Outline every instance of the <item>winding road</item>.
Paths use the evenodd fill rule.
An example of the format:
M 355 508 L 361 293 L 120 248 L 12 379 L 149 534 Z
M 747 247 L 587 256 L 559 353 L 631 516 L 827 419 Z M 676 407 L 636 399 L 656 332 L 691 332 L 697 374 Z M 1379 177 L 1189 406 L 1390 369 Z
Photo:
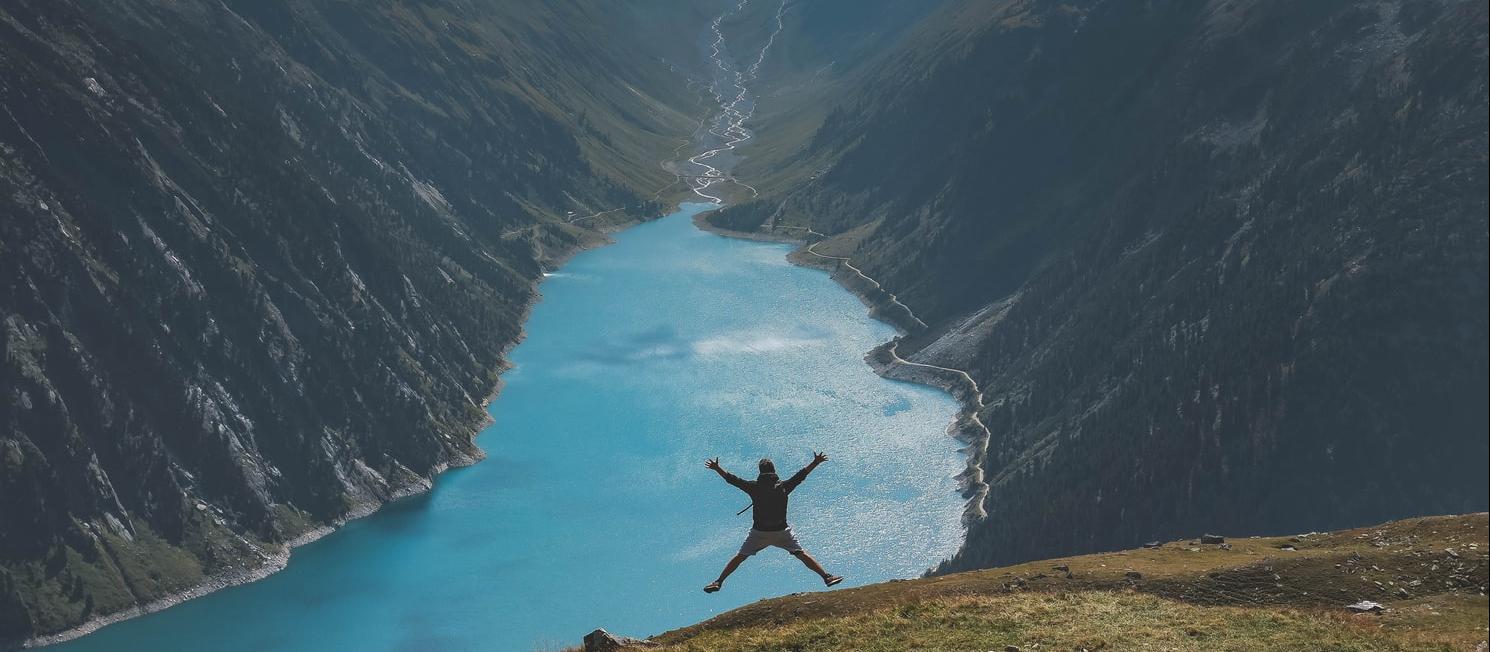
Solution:
M 900 339 L 896 338 L 890 344 L 887 351 L 893 363 L 909 367 L 914 367 L 952 374 L 968 386 L 971 406 L 966 410 L 968 421 L 975 425 L 983 435 L 976 443 L 979 447 L 968 468 L 968 482 L 974 489 L 974 494 L 969 504 L 969 516 L 974 519 L 985 518 L 986 512 L 983 503 L 990 489 L 985 480 L 981 463 L 986 457 L 991 438 L 991 431 L 981 419 L 980 413 L 986 406 L 984 394 L 977 382 L 967 371 L 955 368 L 909 361 L 898 354 Z M 903 309 L 910 318 L 923 329 L 928 327 L 911 309 L 880 283 L 852 264 L 849 257 L 826 255 L 815 250 L 827 236 L 808 227 L 785 225 L 779 225 L 774 228 L 802 231 L 817 238 L 804 249 L 806 253 L 823 259 L 836 261 L 872 285 L 887 298 L 890 303 Z M 785 204 L 784 200 L 771 219 L 779 215 Z
M 977 454 L 971 458 L 968 468 L 968 482 L 974 489 L 974 495 L 969 502 L 969 516 L 974 519 L 981 519 L 987 516 L 984 504 L 990 488 L 984 477 L 982 462 L 986 457 L 991 440 L 991 431 L 982 420 L 979 413 L 985 406 L 983 393 L 975 380 L 966 371 L 958 369 L 909 361 L 901 357 L 897 351 L 899 338 L 890 343 L 888 352 L 893 362 L 906 366 L 923 368 L 955 374 L 968 384 L 971 389 L 973 407 L 967 410 L 969 421 L 982 431 L 983 437 L 974 443 L 978 446 Z
M 718 74 L 710 89 L 721 109 L 708 133 L 724 140 L 721 144 L 689 158 L 687 162 L 704 169 L 701 174 L 687 179 L 694 193 L 705 199 L 722 204 L 724 198 L 705 192 L 712 186 L 725 180 L 750 190 L 752 198 L 760 196 L 758 190 L 705 162 L 750 140 L 754 134 L 743 126 L 755 114 L 754 102 L 749 100 L 748 84 L 758 79 L 760 68 L 784 26 L 784 15 L 790 0 L 782 0 L 775 15 L 775 27 L 752 64 L 740 71 L 726 63 L 727 43 L 721 27 L 724 20 L 747 7 L 751 0 L 742 0 L 734 8 L 723 13 L 710 23 L 714 38 L 710 48 L 710 59 L 719 71 L 730 78 L 735 94 L 728 102 Z M 986 516 L 983 503 L 989 491 L 981 465 L 986 456 L 992 432 L 981 419 L 980 413 L 985 407 L 985 397 L 976 380 L 965 370 L 910 361 L 899 356 L 897 338 L 887 349 L 893 363 L 951 374 L 968 387 L 971 400 L 966 410 L 968 419 L 982 434 L 976 443 L 979 448 L 968 464 L 968 482 L 974 489 L 968 512 L 971 518 L 980 519 Z M 921 329 L 929 328 L 897 295 L 853 264 L 849 257 L 828 255 L 816 250 L 827 236 L 808 227 L 782 225 L 776 228 L 799 230 L 816 239 L 803 249 L 807 254 L 840 264 L 871 285 L 892 305 L 899 307 Z M 773 224 L 783 211 L 788 200 L 808 186 L 804 184 L 785 197 L 766 223 Z M 819 170 L 809 178 L 815 179 L 826 170 Z

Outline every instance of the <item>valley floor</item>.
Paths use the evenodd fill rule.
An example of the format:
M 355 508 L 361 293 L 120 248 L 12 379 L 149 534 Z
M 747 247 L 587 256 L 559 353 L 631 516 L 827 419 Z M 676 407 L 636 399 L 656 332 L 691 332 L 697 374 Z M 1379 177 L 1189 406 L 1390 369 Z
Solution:
M 656 636 L 659 650 L 865 650 L 1486 650 L 1487 633 L 1487 515 L 1483 514 L 1421 518 L 1325 534 L 1227 539 L 1224 544 L 1203 544 L 1196 540 L 1165 543 L 1157 547 L 1048 560 L 1006 567 L 822 593 L 806 593 L 758 602 L 694 626 Z M 1381 604 L 1380 612 L 1355 613 L 1346 607 L 1364 600 Z

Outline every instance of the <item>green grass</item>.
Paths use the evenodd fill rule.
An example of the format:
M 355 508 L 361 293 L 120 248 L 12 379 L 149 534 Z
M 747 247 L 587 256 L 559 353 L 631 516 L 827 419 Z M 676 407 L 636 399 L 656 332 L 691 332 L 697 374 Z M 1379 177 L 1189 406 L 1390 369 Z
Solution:
M 19 593 L 15 597 L 32 623 L 32 634 L 46 634 L 64 630 L 94 616 L 108 614 L 156 600 L 201 583 L 208 575 L 237 570 L 247 570 L 261 564 L 260 550 L 203 514 L 193 514 L 182 541 L 169 542 L 139 520 L 133 521 L 134 534 L 128 539 L 107 529 L 80 524 L 71 543 L 55 545 L 41 561 L 13 561 L 0 566 Z M 0 603 L 9 598 L 0 594 Z

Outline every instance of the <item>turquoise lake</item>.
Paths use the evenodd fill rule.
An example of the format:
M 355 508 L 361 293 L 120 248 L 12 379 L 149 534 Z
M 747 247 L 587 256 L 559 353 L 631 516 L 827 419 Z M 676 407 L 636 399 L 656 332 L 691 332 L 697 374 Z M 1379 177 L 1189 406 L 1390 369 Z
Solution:
M 784 477 L 807 462 L 814 448 L 831 456 L 792 496 L 790 520 L 803 545 L 849 586 L 916 576 L 956 550 L 963 533 L 954 476 L 964 466 L 958 443 L 945 432 L 958 406 L 940 390 L 878 378 L 862 360 L 863 353 L 894 335 L 892 328 L 869 318 L 863 305 L 822 272 L 789 265 L 789 246 L 724 238 L 695 229 L 690 218 L 711 205 L 685 203 L 677 213 L 617 234 L 616 244 L 580 254 L 547 280 L 492 410 L 495 420 L 478 438 L 487 460 L 440 476 L 432 492 L 398 502 L 294 553 L 287 569 L 262 581 L 216 593 L 52 648 L 72 652 L 103 650 L 366 651 L 558 650 L 598 627 L 633 636 L 657 634 L 768 596 L 823 589 L 819 579 L 786 553 L 771 548 L 746 562 L 719 594 L 702 593 L 750 529 L 749 515 L 734 516 L 749 500 L 702 465 L 717 454 L 727 469 L 753 479 L 756 458 L 773 456 Z

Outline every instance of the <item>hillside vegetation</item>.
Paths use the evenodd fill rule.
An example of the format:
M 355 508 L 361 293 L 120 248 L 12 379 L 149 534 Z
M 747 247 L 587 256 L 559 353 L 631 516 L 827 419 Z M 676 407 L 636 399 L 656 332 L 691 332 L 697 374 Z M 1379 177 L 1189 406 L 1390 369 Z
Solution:
M 1483 514 L 1423 518 L 1325 534 L 1227 539 L 1221 544 L 1184 540 L 1164 543 L 1158 547 L 1046 560 L 1005 567 L 765 600 L 724 614 L 703 623 L 654 637 L 657 651 L 859 651 L 1104 650 L 1482 650 L 1487 636 L 1487 517 Z M 1355 613 L 1345 608 L 1364 599 L 1384 606 L 1380 612 Z

